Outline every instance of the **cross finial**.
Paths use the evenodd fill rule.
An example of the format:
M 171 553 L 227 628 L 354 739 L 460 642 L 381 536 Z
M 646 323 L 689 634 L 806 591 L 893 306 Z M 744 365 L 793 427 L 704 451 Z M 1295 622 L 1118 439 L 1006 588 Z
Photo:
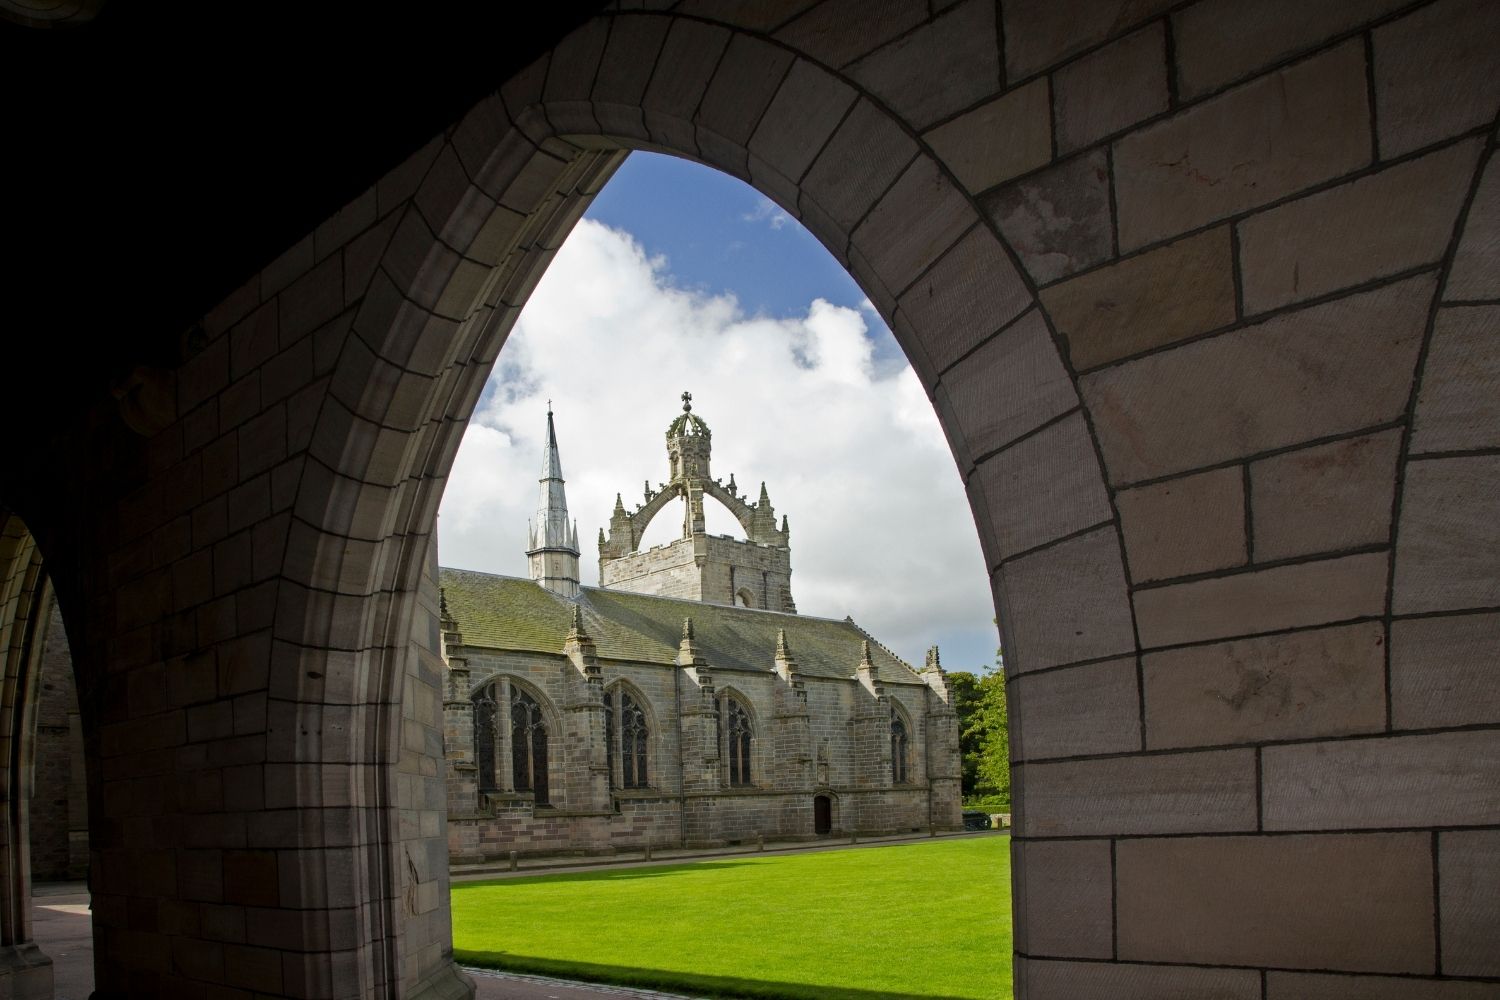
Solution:
M 550 398 L 547 401 L 547 411 L 549 416 L 551 416 L 553 412 L 552 409 L 552 402 Z
M 692 396 L 691 392 L 684 391 L 681 396 L 683 403 L 683 408 L 685 412 L 690 412 Z

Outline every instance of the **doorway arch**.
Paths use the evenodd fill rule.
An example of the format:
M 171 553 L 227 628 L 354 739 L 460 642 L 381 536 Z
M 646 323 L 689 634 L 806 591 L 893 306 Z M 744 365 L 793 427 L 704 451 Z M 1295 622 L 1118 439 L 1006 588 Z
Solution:
M 1460 67 L 1486 66 L 1460 42 L 1488 36 L 1485 6 L 1443 1 L 1368 29 L 1343 23 L 1279 40 L 1276 56 L 1234 68 L 1195 64 L 1182 19 L 1167 15 L 1058 27 L 1021 7 L 969 0 L 933 13 L 924 4 L 856 33 L 820 31 L 814 23 L 730 24 L 697 14 L 611 11 L 596 17 L 396 169 L 300 250 L 275 263 L 204 321 L 205 345 L 173 375 L 178 419 L 152 437 L 144 484 L 122 477 L 99 503 L 123 499 L 115 548 L 70 571 L 97 591 L 89 649 L 120 648 L 119 671 L 150 677 L 167 627 L 189 615 L 214 688 L 177 706 L 138 701 L 100 726 L 108 761 L 98 822 L 100 981 L 154 985 L 216 974 L 150 962 L 201 940 L 194 930 L 151 932 L 152 949 L 131 948 L 132 868 L 149 856 L 118 822 L 131 771 L 167 754 L 208 781 L 235 765 L 266 770 L 203 814 L 175 805 L 186 838 L 171 857 L 241 905 L 286 913 L 297 940 L 264 942 L 282 989 L 414 995 L 462 987 L 448 962 L 441 804 L 421 766 L 439 758 L 438 606 L 430 534 L 444 476 L 506 331 L 564 234 L 629 147 L 687 155 L 746 180 L 799 219 L 847 266 L 891 326 L 937 408 L 975 509 L 1011 667 L 1018 995 L 1087 995 L 1105 975 L 1160 988 L 1239 995 L 1300 970 L 1430 977 L 1438 970 L 1431 915 L 1498 818 L 1462 789 L 1494 746 L 1494 715 L 1454 722 L 1475 681 L 1454 677 L 1451 700 L 1425 703 L 1399 682 L 1425 670 L 1421 631 L 1449 643 L 1494 612 L 1491 522 L 1496 443 L 1466 422 L 1493 318 L 1483 261 L 1497 224 L 1484 207 L 1494 108 L 1476 84 L 1472 102 L 1441 95 L 1441 115 L 1391 113 L 1432 103 L 1408 64 L 1454 50 Z M 1323 212 L 1359 219 L 1350 206 L 1417 171 L 1423 210 L 1380 230 L 1390 257 L 1325 271 L 1313 290 L 1277 271 L 1275 261 L 1328 262 Z M 1159 105 L 1100 134 L 1066 119 L 1070 81 L 1088 80 L 1106 51 L 1130 65 L 1112 79 L 1162 90 Z M 1202 664 L 1291 665 L 1293 714 L 1256 696 L 1224 700 L 1182 681 Z M 204 535 L 154 556 L 155 500 L 210 468 L 223 492 L 177 490 L 170 498 Z M 1312 802 L 1297 791 L 1313 776 L 1385 772 L 1458 777 L 1417 798 L 1352 780 Z M 1286 500 L 1308 488 L 1330 501 L 1320 521 Z M 1339 495 L 1372 499 L 1352 539 Z M 1484 969 L 1457 941 L 1443 969 Z M 1186 148 L 1196 172 L 1226 168 L 1206 186 L 1171 153 Z M 1204 892 L 1210 872 L 1242 880 Z M 271 809 L 294 823 L 249 823 Z M 1328 468 L 1363 472 L 1329 485 Z M 1462 910 L 1441 931 L 1462 934 Z

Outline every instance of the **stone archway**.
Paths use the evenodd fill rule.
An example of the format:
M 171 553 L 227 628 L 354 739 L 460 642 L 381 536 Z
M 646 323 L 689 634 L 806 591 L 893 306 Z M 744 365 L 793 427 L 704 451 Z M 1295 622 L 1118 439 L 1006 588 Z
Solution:
M 506 331 L 561 239 L 629 147 L 692 156 L 748 181 L 796 216 L 842 261 L 888 320 L 939 411 L 979 525 L 1011 668 L 1017 994 L 1034 1000 L 1104 992 L 1340 997 L 1425 979 L 1500 975 L 1482 946 L 1499 917 L 1492 905 L 1500 711 L 1481 672 L 1453 664 L 1495 637 L 1495 371 L 1496 116 L 1495 9 L 1477 0 L 1442 0 L 1363 20 L 1355 9 L 1242 23 L 1213 0 L 1180 9 L 965 2 L 852 12 L 834 2 L 724 22 L 716 9 L 601 13 L 265 269 L 204 320 L 205 345 L 167 376 L 176 419 L 150 427 L 137 464 L 91 471 L 97 491 L 53 518 L 108 525 L 66 572 L 84 595 L 85 664 L 129 697 L 99 723 L 102 769 L 94 848 L 100 981 L 143 992 L 214 983 L 290 995 L 458 995 L 465 989 L 448 959 L 437 602 L 429 539 L 444 475 Z M 171 836 L 163 846 L 141 820 L 142 795 Z

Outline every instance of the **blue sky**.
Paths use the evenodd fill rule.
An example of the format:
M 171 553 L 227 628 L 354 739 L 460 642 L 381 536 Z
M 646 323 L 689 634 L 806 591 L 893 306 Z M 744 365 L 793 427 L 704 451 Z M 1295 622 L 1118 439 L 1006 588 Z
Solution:
M 883 322 L 851 278 L 811 235 L 750 187 L 708 168 L 658 154 L 634 153 L 602 191 L 538 284 L 504 348 L 457 456 L 440 514 L 440 558 L 444 565 L 525 577 L 525 527 L 534 510 L 547 400 L 553 402 L 570 511 L 579 523 L 584 583 L 598 582 L 596 538 L 619 492 L 629 507 L 641 502 L 642 482 L 668 479 L 662 432 L 680 409 L 679 393 L 692 390 L 695 410 L 714 429 L 712 474 L 753 494 L 764 480 L 776 511 L 790 519 L 794 594 L 802 614 L 853 619 L 904 658 L 920 666 L 926 647 L 937 642 L 949 669 L 977 669 L 993 663 L 996 638 L 988 582 L 962 483 L 930 404 Z M 680 531 L 680 512 L 671 508 L 653 521 L 642 545 L 670 542 Z M 707 503 L 708 531 L 743 536 L 731 514 Z

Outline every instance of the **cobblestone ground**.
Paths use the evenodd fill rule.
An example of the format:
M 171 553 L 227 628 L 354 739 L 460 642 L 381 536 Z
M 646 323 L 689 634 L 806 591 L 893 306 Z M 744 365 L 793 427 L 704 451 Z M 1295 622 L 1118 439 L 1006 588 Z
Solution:
M 611 987 L 530 975 L 507 973 L 466 967 L 464 971 L 470 975 L 478 986 L 476 1000 L 599 1000 L 603 998 L 627 998 L 631 1000 L 695 1000 L 684 995 L 621 987 Z

